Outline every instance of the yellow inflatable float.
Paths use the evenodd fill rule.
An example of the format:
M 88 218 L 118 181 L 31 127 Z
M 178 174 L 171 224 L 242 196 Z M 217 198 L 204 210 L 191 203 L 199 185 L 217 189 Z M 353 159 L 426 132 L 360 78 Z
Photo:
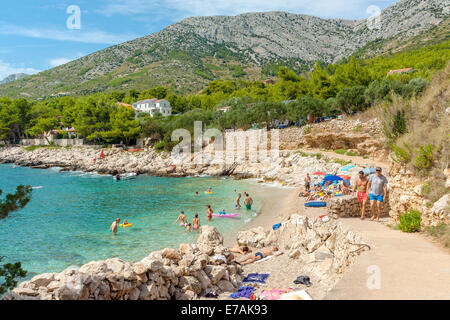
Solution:
M 119 226 L 124 227 L 130 227 L 133 225 L 130 223 L 126 224 L 119 224 Z

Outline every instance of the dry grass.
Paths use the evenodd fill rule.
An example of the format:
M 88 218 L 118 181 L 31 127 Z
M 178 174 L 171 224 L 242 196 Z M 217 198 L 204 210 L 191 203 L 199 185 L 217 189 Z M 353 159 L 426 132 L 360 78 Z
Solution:
M 434 238 L 440 243 L 443 244 L 446 248 L 450 249 L 450 226 L 447 224 L 442 223 L 436 226 L 432 226 L 426 227 L 424 231 L 426 232 L 426 234 L 430 235 Z
M 406 99 L 399 97 L 393 97 L 393 102 L 381 104 L 366 114 L 377 114 L 382 123 L 384 123 L 389 130 L 391 115 L 395 114 L 399 111 L 404 112 L 406 119 L 406 124 L 407 132 L 396 139 L 395 144 L 400 147 L 405 149 L 409 148 L 410 160 L 405 164 L 407 167 L 423 177 L 442 177 L 442 171 L 448 167 L 450 155 L 450 114 L 445 111 L 450 107 L 450 63 L 445 70 L 435 76 L 425 92 L 419 97 L 410 99 Z M 433 160 L 430 168 L 420 168 L 416 162 L 418 155 L 416 150 L 429 144 L 434 147 L 433 156 Z

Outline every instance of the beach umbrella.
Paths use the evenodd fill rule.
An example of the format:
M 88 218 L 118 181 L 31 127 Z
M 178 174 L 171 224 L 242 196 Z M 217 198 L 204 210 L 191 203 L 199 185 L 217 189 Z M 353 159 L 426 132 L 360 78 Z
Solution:
M 354 165 L 347 165 L 343 167 L 339 170 L 344 171 L 348 171 L 352 168 L 356 166 Z
M 322 172 L 316 172 L 312 174 L 315 175 L 324 175 L 325 177 L 326 173 Z
M 362 170 L 366 176 L 367 175 L 372 174 L 376 172 L 375 168 L 371 167 L 366 168 L 362 169 Z
M 335 175 L 328 175 L 330 176 L 326 176 L 323 181 L 325 182 L 326 181 L 340 181 L 345 180 L 340 177 Z
M 340 177 L 345 180 L 347 180 L 351 179 L 351 177 L 347 175 L 337 175 Z

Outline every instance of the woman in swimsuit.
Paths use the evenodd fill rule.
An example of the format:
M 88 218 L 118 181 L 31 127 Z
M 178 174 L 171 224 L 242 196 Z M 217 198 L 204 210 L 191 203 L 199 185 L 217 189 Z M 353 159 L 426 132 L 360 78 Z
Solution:
M 207 205 L 207 220 L 210 221 L 211 221 L 213 212 L 213 210 L 212 210 L 210 205 Z
M 194 230 L 198 230 L 200 226 L 200 221 L 198 217 L 198 214 L 196 214 L 194 219 L 193 220 L 193 228 Z

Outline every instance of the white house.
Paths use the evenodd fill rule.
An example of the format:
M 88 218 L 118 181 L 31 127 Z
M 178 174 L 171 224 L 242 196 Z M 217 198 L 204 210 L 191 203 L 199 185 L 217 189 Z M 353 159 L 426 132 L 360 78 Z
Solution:
M 171 107 L 170 102 L 164 99 L 159 99 L 159 100 L 155 98 L 152 99 L 148 99 L 136 102 L 132 105 L 133 109 L 137 112 L 141 112 L 151 114 L 149 115 L 153 117 L 155 113 L 160 112 L 163 116 L 167 116 L 171 115 Z

